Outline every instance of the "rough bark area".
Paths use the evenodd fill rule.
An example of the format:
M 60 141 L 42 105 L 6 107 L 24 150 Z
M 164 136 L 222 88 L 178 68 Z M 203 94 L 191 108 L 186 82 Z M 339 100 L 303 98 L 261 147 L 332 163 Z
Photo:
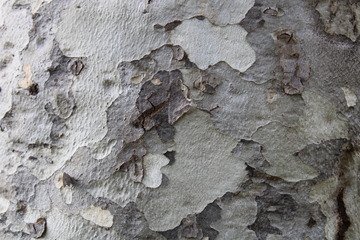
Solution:
M 355 240 L 360 238 L 360 110 L 358 101 L 360 74 L 360 3 L 355 0 L 108 0 L 0 0 L 0 239 L 49 239 L 54 240 L 87 239 L 132 239 L 273 240 Z

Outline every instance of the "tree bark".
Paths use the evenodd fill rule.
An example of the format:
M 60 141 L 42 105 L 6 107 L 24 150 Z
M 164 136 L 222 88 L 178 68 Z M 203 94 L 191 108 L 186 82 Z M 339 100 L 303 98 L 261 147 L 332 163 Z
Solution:
M 360 34 L 360 3 L 355 0 L 218 0 L 207 1 L 187 0 L 178 1 L 148 0 L 0 0 L 0 239 L 39 239 L 63 240 L 72 239 L 164 239 L 238 240 L 243 239 L 282 240 L 354 240 L 360 237 L 360 178 L 360 127 L 359 108 L 360 48 L 358 38 Z

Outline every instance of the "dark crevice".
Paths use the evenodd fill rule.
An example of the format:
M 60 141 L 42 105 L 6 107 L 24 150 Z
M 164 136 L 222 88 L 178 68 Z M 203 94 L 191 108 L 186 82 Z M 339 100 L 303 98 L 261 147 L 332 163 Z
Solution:
M 167 24 L 163 26 L 159 24 L 154 25 L 154 29 L 164 29 L 166 31 L 171 31 L 173 30 L 183 22 L 179 20 L 175 20 L 175 21 L 168 23 Z
M 166 151 L 168 152 L 164 153 L 164 157 L 165 155 L 170 161 L 169 160 L 169 165 L 170 165 L 174 164 L 176 159 L 175 160 L 175 156 L 176 152 L 174 151 Z
M 165 31 L 171 31 L 181 24 L 183 22 L 179 20 L 175 20 L 175 21 L 169 23 L 164 26 Z
M 203 20 L 205 20 L 205 16 L 201 15 L 197 15 L 199 16 L 195 16 L 195 18 L 202 21 Z
M 346 210 L 346 206 L 344 200 L 344 192 L 346 187 L 349 183 L 348 176 L 349 178 L 348 172 L 347 172 L 353 160 L 352 155 L 354 151 L 354 146 L 351 142 L 343 146 L 343 151 L 341 155 L 341 159 L 339 167 L 339 176 L 340 183 L 338 193 L 336 197 L 337 210 L 338 216 L 336 240 L 344 240 L 346 233 L 349 228 L 351 224 L 350 218 L 347 214 Z
M 314 228 L 312 227 L 316 226 L 317 223 L 316 220 L 315 220 L 311 217 L 308 222 L 307 225 L 309 228 Z
M 337 208 L 339 220 L 338 221 L 338 229 L 336 237 L 337 240 L 344 240 L 345 238 L 346 231 L 347 231 L 351 224 L 349 217 L 346 212 L 346 207 L 343 199 L 344 197 L 344 189 L 342 188 L 339 192 L 337 196 Z

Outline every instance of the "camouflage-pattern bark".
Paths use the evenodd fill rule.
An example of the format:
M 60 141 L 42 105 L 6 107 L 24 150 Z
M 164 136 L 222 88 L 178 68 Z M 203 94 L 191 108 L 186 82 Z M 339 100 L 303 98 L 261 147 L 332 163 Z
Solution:
M 59 240 L 82 239 L 132 239 L 273 240 L 360 240 L 360 110 L 358 101 L 360 76 L 360 3 L 355 0 L 60 0 L 0 0 L 0 239 L 44 239 Z

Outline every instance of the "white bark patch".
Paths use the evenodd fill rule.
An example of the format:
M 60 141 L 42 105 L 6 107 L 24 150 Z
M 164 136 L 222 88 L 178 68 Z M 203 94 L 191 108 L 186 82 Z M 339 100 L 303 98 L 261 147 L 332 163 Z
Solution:
M 255 52 L 246 41 L 247 32 L 243 28 L 238 25 L 232 25 L 221 27 L 212 25 L 208 20 L 200 20 L 193 18 L 195 19 L 186 20 L 172 32 L 171 39 L 172 43 L 176 45 L 180 45 L 188 55 L 190 60 L 196 64 L 201 69 L 206 69 L 210 66 L 222 61 L 226 62 L 228 64 L 233 68 L 243 72 L 247 70 L 255 61 Z
M 144 176 L 142 182 L 146 187 L 152 188 L 156 188 L 160 186 L 161 184 L 162 179 L 162 175 L 161 168 L 169 163 L 169 159 L 163 155 L 159 154 L 148 154 L 143 157 Z
M 340 88 L 343 90 L 347 104 L 348 107 L 354 107 L 357 103 L 357 97 L 354 92 L 349 89 L 349 88 L 344 87 Z
M 224 26 L 230 24 L 235 24 L 240 23 L 250 9 L 254 4 L 255 0 L 214 0 L 210 1 L 188 0 L 186 1 L 170 0 L 165 1 L 161 0 L 154 0 L 149 4 L 148 9 L 149 13 L 156 15 L 157 23 L 164 25 L 175 20 L 179 20 L 188 19 L 194 16 L 204 16 L 211 22 L 216 25 L 220 26 Z
M 21 82 L 20 80 L 19 86 L 24 89 L 26 89 L 30 87 L 33 83 L 32 78 L 31 65 L 27 64 L 26 63 L 23 67 L 24 75 L 25 76 L 23 80 Z
M 177 226 L 183 218 L 190 214 L 201 212 L 207 205 L 227 192 L 231 192 L 236 191 L 238 186 L 244 179 L 246 175 L 245 166 L 244 162 L 240 159 L 233 157 L 231 152 L 237 144 L 237 141 L 219 132 L 214 128 L 209 115 L 201 111 L 197 110 L 184 116 L 175 125 L 176 130 L 175 141 L 176 145 L 175 150 L 175 162 L 171 165 L 166 166 L 162 168 L 163 172 L 169 180 L 165 185 L 151 191 L 150 196 L 146 199 L 138 199 L 140 209 L 143 211 L 151 229 L 157 231 L 165 231 L 173 228 Z
M 3 213 L 5 213 L 8 209 L 10 205 L 10 201 L 7 199 L 1 196 L 0 197 L 0 214 Z
M 32 26 L 32 22 L 31 15 L 25 9 L 13 11 L 11 1 L 1 1 L 0 6 L 0 26 L 2 26 L 0 33 L 0 60 L 6 56 L 12 56 L 12 60 L 5 65 L 0 74 L 1 89 L 0 100 L 0 120 L 6 112 L 10 110 L 12 103 L 12 91 L 16 88 L 18 83 L 22 78 L 22 66 L 20 52 L 25 48 L 29 41 L 29 37 L 28 33 Z
M 113 224 L 113 216 L 109 210 L 104 210 L 99 207 L 91 206 L 91 207 L 80 212 L 80 214 L 83 218 L 92 222 L 99 226 L 108 228 L 112 226 Z
M 117 141 L 118 140 L 110 140 L 108 141 L 104 141 L 99 143 L 97 147 L 93 152 L 93 154 L 94 158 L 99 159 L 99 160 L 104 158 L 110 154 L 114 146 L 116 145 Z
M 68 204 L 68 205 L 72 203 L 73 195 L 73 187 L 69 186 L 67 186 L 61 189 L 60 190 L 63 198 L 66 204 Z
M 130 177 L 129 173 L 118 171 L 106 179 L 94 182 L 88 187 L 87 191 L 93 196 L 97 198 L 101 197 L 109 199 L 114 202 L 115 202 L 124 208 L 129 202 L 134 202 L 140 193 L 146 190 L 146 188 L 143 184 L 134 182 Z
M 76 57 L 81 56 L 102 55 L 102 58 L 111 59 L 117 59 L 118 62 L 123 61 L 129 61 L 140 58 L 152 50 L 158 48 L 167 42 L 167 37 L 165 33 L 154 31 L 153 24 L 149 15 L 143 13 L 145 6 L 145 1 L 124 0 L 120 1 L 74 0 L 71 5 L 62 12 L 62 20 L 59 25 L 59 30 L 56 36 L 61 48 L 66 55 Z

